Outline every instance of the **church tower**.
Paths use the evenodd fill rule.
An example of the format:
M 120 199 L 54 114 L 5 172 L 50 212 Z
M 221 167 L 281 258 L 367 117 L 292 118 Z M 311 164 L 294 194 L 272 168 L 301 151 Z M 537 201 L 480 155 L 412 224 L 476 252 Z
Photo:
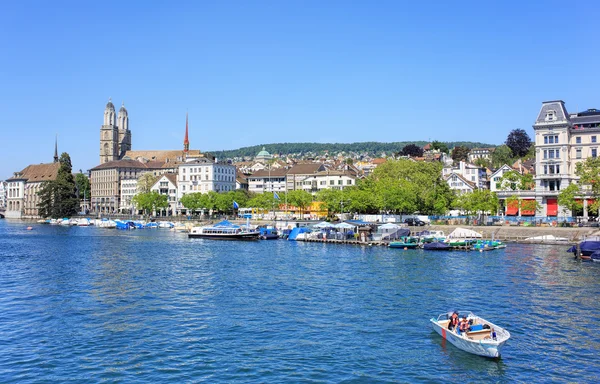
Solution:
M 184 148 L 183 153 L 184 151 L 184 156 L 186 159 L 189 152 L 189 147 L 188 128 L 188 115 L 186 111 L 186 126 L 184 140 Z
M 116 122 L 116 115 L 114 106 L 110 98 L 109 99 L 104 112 L 104 122 L 101 128 L 100 137 L 100 164 L 119 159 L 119 131 Z
M 123 102 L 119 111 L 117 119 L 118 135 L 118 158 L 120 159 L 124 157 L 126 152 L 127 151 L 131 150 L 131 133 L 129 129 L 129 123 L 128 114 Z

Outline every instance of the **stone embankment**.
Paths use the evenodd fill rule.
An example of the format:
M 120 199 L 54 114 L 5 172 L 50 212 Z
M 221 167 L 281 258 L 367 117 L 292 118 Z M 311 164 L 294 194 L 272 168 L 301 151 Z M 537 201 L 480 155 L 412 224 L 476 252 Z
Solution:
M 419 231 L 424 229 L 433 230 L 441 230 L 447 235 L 458 227 L 470 229 L 482 234 L 484 239 L 496 239 L 505 242 L 512 242 L 535 243 L 558 244 L 573 243 L 582 241 L 586 238 L 593 236 L 600 236 L 600 228 L 584 227 L 537 227 L 515 226 L 471 226 L 449 225 L 433 225 L 425 227 L 411 227 L 411 231 Z M 544 240 L 526 241 L 527 238 L 542 236 L 547 236 L 550 235 L 568 239 L 565 241 L 552 241 Z

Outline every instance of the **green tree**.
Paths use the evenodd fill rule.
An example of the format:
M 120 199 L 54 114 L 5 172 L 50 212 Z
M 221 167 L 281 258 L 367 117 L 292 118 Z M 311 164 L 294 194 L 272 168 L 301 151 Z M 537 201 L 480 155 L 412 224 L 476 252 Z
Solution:
M 494 151 L 493 151 L 491 155 L 491 159 L 492 167 L 499 168 L 505 164 L 510 166 L 514 161 L 511 149 L 505 145 L 501 145 L 503 146 L 496 147 Z
M 152 192 L 140 193 L 136 194 L 131 201 L 136 205 L 137 209 L 143 210 L 145 215 L 159 210 L 168 208 L 168 197 L 159 193 L 156 191 L 150 191 Z
M 514 170 L 504 172 L 498 183 L 500 184 L 499 190 L 508 191 L 523 191 L 532 190 L 535 186 L 533 175 L 529 174 L 521 174 Z
M 458 146 L 454 147 L 451 154 L 451 158 L 456 162 L 463 161 L 467 161 L 470 150 L 468 147 L 464 146 Z
M 141 175 L 138 179 L 137 184 L 137 192 L 140 193 L 146 193 L 150 192 L 151 188 L 156 182 L 159 179 L 151 173 L 150 172 L 146 172 Z
M 431 144 L 431 148 L 435 150 L 438 150 L 443 153 L 449 153 L 449 149 L 447 145 L 445 143 L 437 141 L 433 141 Z
M 259 193 L 253 196 L 247 203 L 248 206 L 254 208 L 259 208 L 265 210 L 272 210 L 275 205 L 279 201 L 274 198 L 273 193 L 269 192 L 264 193 Z
M 75 215 L 79 210 L 79 200 L 76 195 L 76 187 L 74 178 L 72 172 L 72 168 L 70 156 L 66 152 L 61 154 L 59 161 L 60 164 L 56 179 L 52 181 L 45 182 L 39 193 L 40 199 L 38 206 L 39 216 L 55 218 L 68 217 Z
M 84 199 L 89 200 L 91 195 L 90 194 L 90 182 L 88 177 L 84 174 L 80 172 L 75 175 L 75 179 L 76 189 L 79 199 L 84 200 Z
M 490 214 L 496 214 L 499 207 L 499 201 L 497 196 L 495 193 L 488 190 L 475 190 L 470 193 L 465 193 L 458 196 L 455 203 L 456 207 L 464 211 L 469 215 L 479 214 L 477 215 Z
M 402 190 L 395 193 L 410 202 L 414 202 L 414 211 L 409 213 L 420 212 L 424 214 L 443 214 L 450 208 L 454 195 L 447 183 L 441 178 L 442 164 L 437 162 L 417 162 L 409 160 L 389 160 L 377 167 L 372 174 L 358 184 L 358 188 L 370 190 L 379 202 L 380 206 L 389 204 L 383 199 L 382 192 L 390 185 L 394 186 L 393 181 L 399 181 L 394 187 Z M 390 208 L 401 210 L 410 209 L 410 206 L 398 206 Z M 385 180 L 393 182 L 385 185 Z M 383 186 L 379 185 L 384 182 Z
M 588 209 L 597 212 L 600 207 L 600 158 L 596 157 L 597 158 L 588 157 L 585 161 L 577 163 L 575 173 L 580 178 L 579 182 L 582 192 L 586 195 L 591 197 L 595 200 L 592 204 L 588 206 Z
M 287 193 L 287 202 L 292 205 L 299 208 L 301 211 L 301 217 L 302 219 L 302 214 L 310 205 L 313 201 L 313 196 L 309 192 L 302 190 L 292 190 Z
M 340 190 L 328 189 L 324 189 L 317 192 L 316 197 L 315 196 L 316 201 L 322 202 L 330 215 L 335 212 L 339 212 L 341 207 L 340 203 L 342 200 L 342 191 Z
M 188 214 L 192 214 L 203 207 L 202 197 L 202 193 L 198 192 L 194 192 L 196 193 L 191 193 L 183 195 L 180 199 L 180 203 L 188 210 Z
M 571 211 L 571 215 L 575 216 L 577 212 L 581 211 L 583 207 L 583 194 L 579 186 L 575 183 L 573 183 L 568 186 L 560 191 L 558 195 L 558 204 L 563 208 L 563 212 L 566 216 L 566 210 Z
M 474 164 L 480 167 L 485 168 L 491 168 L 491 161 L 485 158 L 479 158 L 475 160 Z

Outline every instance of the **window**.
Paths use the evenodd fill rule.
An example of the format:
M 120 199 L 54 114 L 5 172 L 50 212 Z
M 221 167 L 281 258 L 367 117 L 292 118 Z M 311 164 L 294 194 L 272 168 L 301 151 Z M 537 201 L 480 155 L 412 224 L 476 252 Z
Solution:
M 581 159 L 582 157 L 582 151 L 579 147 L 577 150 L 576 148 L 576 159 Z
M 591 141 L 592 143 L 596 143 L 597 141 L 597 136 L 591 136 Z
M 347 181 L 347 185 L 351 185 L 352 184 L 352 180 L 350 179 L 348 180 Z
M 548 157 L 548 152 L 547 150 L 543 150 L 543 159 L 547 159 Z
M 543 168 L 544 169 L 543 174 L 548 174 L 548 166 L 546 165 L 544 165 Z
M 555 154 L 554 150 L 550 150 L 549 153 L 549 158 L 552 159 L 554 158 L 554 152 Z
M 554 142 L 554 136 L 548 136 L 548 142 L 549 144 L 553 144 Z
M 581 137 L 576 137 L 576 144 L 581 144 Z
M 554 138 L 554 143 L 557 144 L 559 143 L 558 135 L 555 135 Z
M 596 158 L 597 156 L 597 150 L 596 148 L 592 148 L 591 151 L 591 157 Z
M 342 185 L 343 184 L 343 180 L 338 180 L 338 185 Z
M 544 136 L 544 144 L 548 144 L 548 136 Z
M 330 180 L 330 185 L 334 185 L 334 180 Z

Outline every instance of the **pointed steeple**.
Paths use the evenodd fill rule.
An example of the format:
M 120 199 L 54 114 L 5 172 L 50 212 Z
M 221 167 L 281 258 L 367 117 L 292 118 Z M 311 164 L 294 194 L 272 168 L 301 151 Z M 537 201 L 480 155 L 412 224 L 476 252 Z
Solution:
M 57 136 L 56 134 L 55 142 L 55 146 L 54 159 L 54 163 L 60 162 L 59 161 L 57 146 Z
M 189 152 L 189 148 L 188 129 L 188 114 L 186 111 L 186 127 L 184 141 L 184 154 L 188 155 L 186 154 Z

